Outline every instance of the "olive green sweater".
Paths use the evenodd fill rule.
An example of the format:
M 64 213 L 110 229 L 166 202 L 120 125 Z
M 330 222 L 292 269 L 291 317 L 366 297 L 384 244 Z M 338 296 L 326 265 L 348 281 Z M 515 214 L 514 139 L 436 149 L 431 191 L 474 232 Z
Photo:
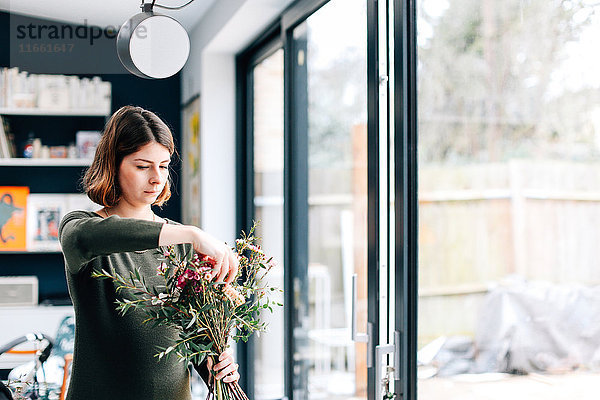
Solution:
M 148 285 L 159 285 L 165 281 L 156 273 L 162 251 L 158 244 L 162 223 L 130 218 L 122 218 L 115 215 L 105 218 L 93 212 L 85 211 L 73 211 L 64 216 L 59 227 L 59 237 L 65 261 L 67 283 L 74 307 L 76 324 L 74 356 L 67 400 L 150 400 L 191 399 L 189 375 L 186 363 L 180 363 L 175 357 L 159 360 L 154 356 L 158 351 L 157 346 L 168 347 L 177 336 L 177 330 L 165 326 L 155 327 L 142 323 L 145 313 L 141 310 L 132 310 L 122 317 L 116 310 L 115 299 L 132 296 L 124 292 L 115 293 L 115 283 L 109 279 L 101 280 L 90 276 L 92 270 L 115 268 L 118 273 L 128 276 L 135 266 L 145 277 Z M 189 243 L 174 246 L 180 253 L 191 250 Z M 178 224 L 168 219 L 167 223 Z

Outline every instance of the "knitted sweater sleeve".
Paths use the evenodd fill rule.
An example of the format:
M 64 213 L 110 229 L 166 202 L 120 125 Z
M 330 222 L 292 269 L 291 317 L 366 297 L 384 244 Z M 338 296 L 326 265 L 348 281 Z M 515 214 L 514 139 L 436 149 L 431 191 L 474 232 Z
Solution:
M 61 221 L 58 232 L 60 242 L 68 270 L 73 274 L 77 274 L 94 258 L 103 255 L 149 249 L 158 247 L 159 238 L 163 223 L 130 218 L 122 218 L 116 215 L 105 218 L 96 215 L 92 216 L 86 211 L 72 211 L 65 215 Z

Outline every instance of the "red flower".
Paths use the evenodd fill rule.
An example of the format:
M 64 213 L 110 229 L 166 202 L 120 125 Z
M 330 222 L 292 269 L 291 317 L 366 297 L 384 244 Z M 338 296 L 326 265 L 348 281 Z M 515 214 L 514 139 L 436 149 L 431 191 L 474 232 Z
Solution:
M 213 269 L 216 264 L 216 260 L 206 255 L 202 254 L 200 260 L 201 262 L 206 263 Z

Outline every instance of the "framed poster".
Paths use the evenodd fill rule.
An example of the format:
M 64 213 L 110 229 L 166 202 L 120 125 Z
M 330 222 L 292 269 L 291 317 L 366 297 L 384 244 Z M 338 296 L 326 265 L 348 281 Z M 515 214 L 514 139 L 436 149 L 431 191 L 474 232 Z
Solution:
M 66 214 L 68 205 L 66 194 L 30 194 L 28 198 L 27 207 L 27 251 L 60 251 L 60 246 L 58 238 L 58 227 L 62 217 Z
M 201 186 L 200 165 L 200 95 L 198 94 L 189 99 L 182 109 L 183 117 L 182 136 L 183 134 L 182 155 L 183 170 L 182 173 L 182 211 L 183 223 L 196 226 L 200 226 L 201 220 L 201 194 L 200 190 Z
M 26 251 L 26 222 L 29 187 L 18 187 L 0 186 L 0 251 Z

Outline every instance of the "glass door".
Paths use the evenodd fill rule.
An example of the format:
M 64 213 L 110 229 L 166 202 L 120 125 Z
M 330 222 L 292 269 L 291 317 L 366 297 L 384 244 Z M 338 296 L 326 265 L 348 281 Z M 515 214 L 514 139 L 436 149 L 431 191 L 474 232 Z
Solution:
M 418 0 L 419 101 L 419 309 L 421 317 L 418 325 L 419 393 L 421 398 L 468 399 L 590 399 L 597 396 L 599 370 L 598 299 L 600 277 L 597 266 L 598 248 L 600 122 L 597 40 L 600 30 L 599 3 L 590 1 L 509 0 L 505 1 Z
M 283 213 L 284 156 L 283 55 L 283 49 L 279 48 L 256 61 L 249 78 L 253 89 L 252 102 L 253 188 L 254 219 L 260 222 L 256 234 L 262 240 L 262 244 L 279 264 L 268 275 L 270 286 L 284 288 L 283 280 L 285 268 L 283 249 L 284 245 Z M 269 328 L 265 333 L 253 340 L 254 399 L 260 400 L 281 399 L 285 396 L 284 379 L 284 309 L 278 306 L 272 313 L 261 313 Z M 277 292 L 273 292 L 275 302 L 284 303 L 283 295 Z
M 293 296 L 289 348 L 292 365 L 290 378 L 295 399 L 367 399 L 367 344 L 352 341 L 352 275 L 357 275 L 357 325 L 364 331 L 367 325 L 368 191 L 367 92 L 367 0 L 330 0 L 289 31 L 290 93 L 290 192 L 290 229 L 292 236 L 289 249 L 293 255 L 290 286 Z
M 395 338 L 393 284 L 395 265 L 393 261 L 393 213 L 390 154 L 390 92 L 386 79 L 390 56 L 388 44 L 388 3 L 371 0 L 310 0 L 297 3 L 283 14 L 279 22 L 262 35 L 259 41 L 238 56 L 238 76 L 241 83 L 238 104 L 241 111 L 238 179 L 241 190 L 239 224 L 245 230 L 256 219 L 261 221 L 259 233 L 268 252 L 280 256 L 280 275 L 272 274 L 273 283 L 284 287 L 283 313 L 270 315 L 270 332 L 240 348 L 243 385 L 252 398 L 263 400 L 345 399 L 372 400 L 383 393 L 381 382 L 386 376 L 385 361 L 391 352 L 387 343 Z M 376 354 L 380 362 L 375 369 Z

